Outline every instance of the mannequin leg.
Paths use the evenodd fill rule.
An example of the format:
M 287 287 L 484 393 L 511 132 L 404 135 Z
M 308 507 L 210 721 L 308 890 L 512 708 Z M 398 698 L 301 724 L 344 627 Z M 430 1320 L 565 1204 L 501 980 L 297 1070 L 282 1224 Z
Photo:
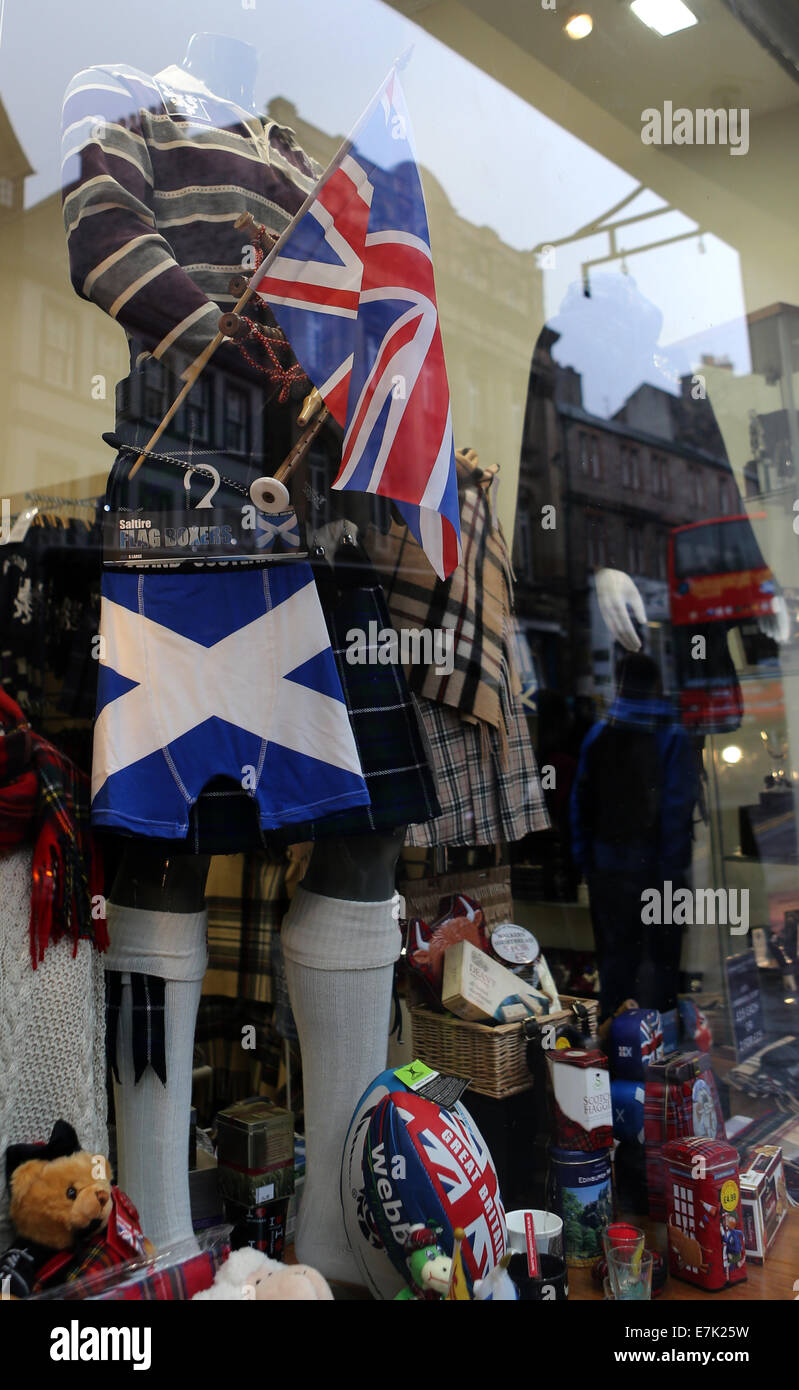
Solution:
M 363 1282 L 345 1234 L 339 1196 L 340 1165 L 347 1130 L 356 1102 L 368 1084 L 385 1067 L 392 993 L 393 967 L 401 946 L 396 916 L 393 872 L 405 832 L 389 836 L 375 835 L 318 841 L 305 879 L 296 892 L 281 934 L 288 986 L 302 1051 L 307 1169 L 295 1243 L 298 1259 L 319 1268 L 328 1278 L 357 1283 Z
M 116 1052 L 119 1080 L 114 1083 L 118 1154 L 118 1182 L 138 1207 L 143 1230 L 159 1248 L 192 1236 L 187 1164 L 195 1023 L 207 960 L 207 917 L 203 892 L 209 864 L 208 857 L 181 855 L 169 858 L 138 843 L 132 844 L 125 856 L 113 888 L 108 913 L 111 946 L 106 956 L 106 969 L 121 972 L 122 988 Z M 166 1083 L 148 1066 L 135 1082 L 132 1043 L 133 1021 L 133 992 L 130 980 L 132 973 L 164 979 Z
M 630 884 L 621 874 L 593 872 L 588 879 L 591 916 L 597 950 L 600 980 L 600 1020 L 610 1017 L 626 999 L 634 998 L 642 952 L 642 934 L 640 889 L 637 883 Z

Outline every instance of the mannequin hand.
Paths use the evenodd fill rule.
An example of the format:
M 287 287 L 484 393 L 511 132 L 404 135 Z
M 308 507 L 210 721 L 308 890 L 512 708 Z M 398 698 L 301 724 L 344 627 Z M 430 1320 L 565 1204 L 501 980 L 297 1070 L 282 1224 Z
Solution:
M 471 448 L 462 448 L 460 449 L 455 449 L 455 455 L 456 461 L 461 463 L 468 468 L 472 470 L 479 468 L 479 457 L 476 451 Z
M 758 625 L 761 631 L 779 645 L 784 645 L 790 638 L 790 617 L 784 597 L 779 594 L 774 597 L 772 613 L 761 615 L 758 619 Z
M 625 572 L 616 569 L 604 568 L 597 571 L 595 576 L 596 590 L 601 615 L 612 637 L 629 651 L 639 651 L 641 645 L 627 611 L 628 604 L 635 617 L 643 625 L 647 624 L 646 613 L 642 598 L 635 584 Z

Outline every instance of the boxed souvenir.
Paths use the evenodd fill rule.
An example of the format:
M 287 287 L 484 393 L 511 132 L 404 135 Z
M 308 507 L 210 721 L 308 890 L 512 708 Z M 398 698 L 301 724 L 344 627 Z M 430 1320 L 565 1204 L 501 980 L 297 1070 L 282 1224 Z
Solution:
M 218 1182 L 218 1169 L 216 1157 L 198 1147 L 196 1166 L 189 1171 L 189 1187 L 192 1225 L 195 1232 L 218 1226 L 224 1222 L 224 1209 Z
M 679 1014 L 676 1008 L 665 1011 L 661 1011 L 662 1039 L 662 1055 L 664 1056 L 679 1049 Z
M 566 1150 L 581 1152 L 609 1148 L 613 1141 L 610 1083 L 606 1057 L 599 1051 L 568 1048 L 552 1050 L 548 1055 L 553 1092 L 556 1146 Z
M 612 1121 L 614 1138 L 620 1141 L 632 1141 L 643 1144 L 644 1136 L 644 1110 L 645 1092 L 644 1083 L 640 1081 L 612 1078 L 611 1083 Z
M 737 1151 L 725 1141 L 704 1139 L 696 1136 L 671 1140 L 662 1146 L 666 1180 L 665 1191 L 670 1268 L 672 1275 L 705 1290 L 715 1291 L 746 1279 L 746 1262 Z
M 277 1198 L 291 1195 L 294 1183 L 294 1138 L 293 1115 L 289 1111 L 276 1107 L 264 1098 L 242 1100 L 217 1115 L 217 1152 L 219 1189 L 223 1196 L 245 1208 L 259 1207 Z
M 630 1080 L 642 1080 L 650 1063 L 663 1058 L 663 1031 L 661 1017 L 658 1011 L 653 1009 L 632 1009 L 620 1013 L 612 1019 L 608 1056 L 610 1070 L 615 1078 Z
M 246 1208 L 231 1200 L 225 1200 L 225 1217 L 232 1224 L 231 1245 L 234 1250 L 247 1246 L 260 1250 L 270 1258 L 278 1260 L 282 1259 L 287 1231 L 288 1204 L 293 1198 L 286 1197 L 277 1199 L 256 1207 Z
M 644 1134 L 650 1215 L 657 1220 L 665 1220 L 666 1208 L 661 1148 L 666 1141 L 694 1136 L 709 1139 L 723 1139 L 725 1135 L 724 1122 L 714 1075 L 708 1053 L 693 1051 L 672 1053 L 661 1061 L 653 1061 L 646 1071 L 644 1117 Z
M 548 996 L 526 984 L 499 962 L 463 939 L 445 950 L 442 986 L 442 1003 L 447 1010 L 468 1021 L 511 1023 L 527 1017 L 546 1015 L 554 1005 Z
M 745 1170 L 740 1177 L 744 1240 L 747 1259 L 754 1263 L 762 1263 L 787 1213 L 788 1203 L 783 1164 L 782 1150 L 779 1146 L 762 1144 L 758 1146 L 750 1156 Z

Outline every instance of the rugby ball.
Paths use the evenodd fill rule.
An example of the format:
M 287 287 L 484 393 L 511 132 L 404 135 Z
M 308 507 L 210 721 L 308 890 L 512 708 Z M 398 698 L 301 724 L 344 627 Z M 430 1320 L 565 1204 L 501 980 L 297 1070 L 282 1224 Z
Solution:
M 393 1237 L 385 1244 L 382 1234 L 391 1232 L 385 1216 L 379 1223 L 380 1205 L 376 1205 L 374 1195 L 368 1195 L 364 1161 L 365 1145 L 373 1116 L 383 1100 L 392 1095 L 399 1099 L 415 1094 L 389 1069 L 378 1075 L 363 1094 L 356 1107 L 349 1129 L 343 1153 L 340 1190 L 344 1222 L 348 1239 L 366 1285 L 377 1299 L 392 1300 L 407 1284 L 407 1271 L 404 1258 L 398 1260 Z M 458 1101 L 449 1113 L 476 1152 L 478 1168 L 483 1164 L 488 1192 L 498 1206 L 504 1239 L 505 1219 L 499 1196 L 498 1183 L 486 1144 L 465 1106 Z M 451 1228 L 460 1224 L 459 1219 L 439 1221 L 444 1230 L 444 1244 L 451 1251 Z M 403 1194 L 409 1189 L 406 1162 Z M 419 1177 L 419 1166 L 414 1158 L 413 1170 Z M 470 1252 L 464 1251 L 464 1264 L 468 1263 Z M 433 1210 L 421 1220 L 434 1219 Z M 434 1107 L 441 1117 L 446 1112 Z M 394 1163 L 395 1172 L 403 1167 Z M 376 1189 L 370 1178 L 369 1188 Z
M 363 1173 L 363 1153 L 365 1136 L 373 1113 L 380 1101 L 392 1091 L 402 1090 L 403 1086 L 393 1070 L 387 1070 L 377 1076 L 360 1098 L 351 1121 L 343 1152 L 340 1191 L 345 1228 L 349 1243 L 366 1285 L 376 1299 L 392 1300 L 407 1283 L 407 1278 L 400 1275 L 388 1256 L 367 1202 Z
M 411 1091 L 396 1088 L 378 1100 L 365 1133 L 362 1163 L 366 1203 L 387 1256 L 399 1275 L 407 1277 L 405 1242 L 413 1226 L 432 1224 L 442 1227 L 441 1244 L 446 1253 L 452 1253 L 454 1228 L 462 1227 L 467 1234 L 462 1246 L 463 1267 L 469 1286 L 493 1271 L 506 1250 L 507 1232 L 498 1181 L 488 1148 L 462 1106 L 447 1110 Z

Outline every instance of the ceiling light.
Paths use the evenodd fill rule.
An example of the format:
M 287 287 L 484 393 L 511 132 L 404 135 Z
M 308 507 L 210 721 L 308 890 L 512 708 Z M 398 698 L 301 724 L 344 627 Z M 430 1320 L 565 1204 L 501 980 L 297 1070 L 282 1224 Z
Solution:
M 571 39 L 578 40 L 588 36 L 592 32 L 593 26 L 593 20 L 589 14 L 584 13 L 571 17 L 564 27 L 567 34 Z
M 741 748 L 735 745 L 729 745 L 722 749 L 721 756 L 725 763 L 733 765 L 738 763 L 743 756 Z
M 681 0 L 632 0 L 631 9 L 642 22 L 662 36 L 667 36 L 693 26 L 698 22 L 696 17 Z

